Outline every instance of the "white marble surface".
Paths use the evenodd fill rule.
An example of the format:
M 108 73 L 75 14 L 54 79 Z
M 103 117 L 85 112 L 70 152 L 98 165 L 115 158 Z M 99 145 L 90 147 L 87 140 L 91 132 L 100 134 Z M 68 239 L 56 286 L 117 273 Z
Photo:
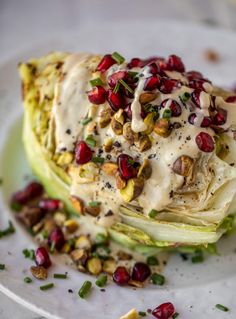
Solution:
M 209 23 L 219 25 L 223 27 L 236 29 L 236 1 L 206 0 L 191 1 L 189 0 L 126 0 L 53 0 L 0 0 L 0 50 L 1 60 L 4 60 L 36 42 L 43 41 L 45 37 L 55 34 L 66 29 L 79 29 L 82 25 L 89 24 L 98 27 L 101 22 L 105 20 L 109 22 L 116 21 L 123 23 L 126 21 L 139 20 L 142 24 L 147 20 L 151 20 L 163 18 L 168 18 L 182 20 L 190 20 L 202 23 Z M 0 293 L 0 319 L 42 319 L 42 317 L 36 315 L 19 305 L 15 303 L 7 297 Z

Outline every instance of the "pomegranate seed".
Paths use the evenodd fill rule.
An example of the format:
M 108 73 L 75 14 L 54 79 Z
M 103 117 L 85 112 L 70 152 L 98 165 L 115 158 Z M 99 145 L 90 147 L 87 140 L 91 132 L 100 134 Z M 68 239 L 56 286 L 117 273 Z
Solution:
M 133 268 L 132 275 L 132 279 L 141 282 L 143 282 L 150 276 L 151 272 L 149 266 L 146 264 L 141 262 L 137 262 L 134 266 Z
M 116 284 L 120 285 L 124 285 L 128 284 L 129 280 L 130 280 L 130 276 L 126 268 L 121 266 L 119 268 L 118 266 L 113 274 L 113 280 Z
M 196 137 L 195 140 L 200 150 L 204 152 L 212 152 L 214 149 L 214 143 L 213 139 L 209 134 L 204 132 L 200 132 Z
M 162 78 L 161 80 L 161 84 L 159 88 L 160 91 L 165 94 L 171 93 L 172 91 L 178 87 L 180 87 L 180 82 L 177 80 L 165 78 Z
M 201 90 L 197 89 L 199 90 L 194 90 L 191 94 L 191 98 L 195 105 L 199 108 L 201 108 L 200 103 L 200 95 L 202 91 L 203 90 Z
M 231 103 L 236 103 L 236 96 L 231 96 L 227 98 L 226 101 L 226 102 Z
M 206 116 L 205 116 L 202 121 L 201 126 L 201 127 L 206 128 L 206 127 L 210 127 L 210 126 L 212 123 L 212 119 L 210 117 Z
M 155 318 L 160 319 L 169 319 L 174 315 L 175 311 L 175 309 L 172 303 L 168 302 L 167 302 L 160 305 L 152 311 L 152 314 Z
M 197 116 L 196 113 L 191 113 L 188 118 L 188 122 L 193 125 L 194 125 L 194 122 Z
M 146 79 L 144 86 L 144 91 L 151 91 L 157 89 L 160 83 L 160 79 L 159 76 L 155 75 L 152 76 Z
M 157 62 L 160 69 L 162 71 L 168 70 L 168 65 L 165 59 L 163 58 L 158 58 L 156 62 Z
M 83 141 L 79 141 L 81 142 L 77 143 L 75 150 L 75 159 L 77 164 L 84 164 L 88 162 L 92 159 L 93 153 L 89 146 Z
M 123 96 L 118 92 L 116 92 L 116 93 L 111 90 L 108 90 L 108 97 L 107 99 L 109 104 L 114 111 L 116 111 L 121 108 L 125 107 L 125 104 Z
M 42 185 L 36 182 L 31 182 L 31 183 L 27 185 L 24 189 L 17 192 L 13 194 L 12 201 L 12 202 L 17 203 L 23 205 L 32 200 L 42 195 L 42 194 L 44 190 Z
M 114 88 L 119 80 L 121 79 L 126 80 L 128 78 L 128 74 L 127 71 L 119 71 L 114 73 L 109 77 L 108 82 L 109 86 L 112 88 Z
M 185 67 L 180 57 L 179 57 L 175 55 L 170 55 L 168 59 L 167 64 L 170 70 L 172 70 L 176 71 L 181 72 L 181 73 L 185 71 Z
M 112 65 L 116 63 L 116 62 L 112 57 L 110 54 L 108 54 L 104 56 L 100 62 L 97 67 L 97 71 L 104 72 L 108 70 Z
M 196 71 L 190 71 L 186 73 L 186 77 L 187 77 L 189 81 L 192 80 L 198 79 L 202 79 L 203 77 L 203 76 L 200 72 Z
M 37 266 L 43 266 L 45 268 L 49 268 L 51 266 L 51 262 L 50 257 L 45 247 L 40 247 L 36 250 L 35 255 L 35 259 Z
M 143 67 L 144 65 L 144 63 L 141 59 L 137 58 L 133 58 L 127 65 L 127 66 L 129 69 L 137 67 Z
M 227 111 L 224 109 L 219 108 L 217 113 L 214 117 L 213 121 L 215 125 L 222 125 L 226 123 L 227 119 Z
M 63 233 L 61 229 L 62 228 L 56 227 L 50 234 L 48 240 L 48 244 L 51 248 L 52 244 L 58 250 L 60 250 L 63 246 L 65 243 L 65 238 Z
M 205 91 L 203 84 L 207 82 L 207 81 L 203 79 L 196 79 L 194 80 L 190 80 L 189 83 L 189 87 L 197 90 L 203 90 Z
M 101 86 L 97 86 L 92 89 L 92 90 L 88 92 L 88 98 L 91 103 L 98 105 L 103 104 L 106 100 L 106 90 Z
M 43 210 L 51 212 L 58 210 L 61 206 L 61 201 L 57 199 L 41 199 L 39 203 L 39 207 Z
M 147 66 L 149 66 L 149 71 L 150 73 L 155 75 L 159 73 L 160 71 L 160 69 L 158 65 L 154 62 L 153 62 Z
M 122 154 L 118 156 L 117 161 L 119 169 L 119 171 L 122 177 L 127 180 L 129 179 L 137 176 L 137 169 L 138 168 L 134 167 L 134 162 L 132 157 L 126 154 Z
M 170 101 L 169 104 L 168 108 L 171 110 L 171 114 L 173 117 L 177 117 L 181 115 L 182 113 L 182 109 L 178 102 L 174 100 L 168 99 L 164 100 L 161 104 L 161 107 L 166 107 L 167 102 Z

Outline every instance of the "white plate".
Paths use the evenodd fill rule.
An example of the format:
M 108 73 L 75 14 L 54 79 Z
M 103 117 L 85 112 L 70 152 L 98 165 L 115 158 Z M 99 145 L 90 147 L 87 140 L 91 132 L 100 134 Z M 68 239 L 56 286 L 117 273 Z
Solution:
M 129 25 L 113 25 L 105 26 L 92 30 L 88 27 L 78 33 L 69 31 L 43 44 L 25 52 L 3 63 L 0 67 L 0 148 L 1 160 L 0 175 L 4 180 L 0 197 L 0 228 L 7 226 L 7 221 L 11 218 L 17 230 L 15 234 L 0 240 L 0 263 L 6 264 L 7 269 L 0 272 L 0 290 L 20 303 L 40 314 L 52 318 L 63 318 L 116 319 L 135 306 L 139 311 L 154 307 L 167 300 L 174 303 L 182 319 L 203 318 L 215 319 L 222 318 L 236 318 L 235 296 L 236 274 L 235 266 L 236 262 L 235 248 L 236 244 L 235 237 L 223 239 L 219 246 L 220 256 L 210 257 L 202 264 L 194 265 L 189 262 L 183 262 L 177 254 L 171 258 L 164 272 L 168 283 L 162 288 L 150 286 L 142 290 L 136 290 L 129 288 L 121 288 L 112 284 L 108 285 L 105 292 L 100 292 L 98 288 L 94 288 L 88 300 L 81 300 L 77 294 L 79 288 L 86 278 L 95 281 L 91 277 L 74 271 L 65 265 L 59 258 L 50 271 L 51 278 L 47 281 L 56 283 L 54 289 L 44 292 L 40 291 L 39 287 L 42 283 L 36 281 L 32 284 L 25 284 L 22 279 L 29 274 L 28 270 L 31 262 L 23 257 L 22 249 L 35 247 L 32 239 L 15 220 L 7 205 L 11 193 L 23 184 L 25 175 L 29 173 L 21 141 L 21 116 L 20 85 L 17 72 L 17 63 L 32 56 L 38 56 L 51 50 L 63 49 L 76 51 L 109 52 L 116 50 L 128 57 L 139 56 L 178 54 L 182 56 L 188 69 L 197 69 L 220 85 L 229 86 L 236 80 L 236 36 L 232 33 L 222 30 L 214 30 L 209 28 L 177 23 L 161 21 L 143 24 L 139 23 Z M 211 64 L 203 59 L 203 50 L 207 48 L 217 49 L 221 57 L 221 61 L 216 64 Z M 69 271 L 69 280 L 54 280 L 51 275 L 55 272 L 61 272 Z M 230 308 L 230 312 L 226 314 L 214 308 L 217 303 L 224 304 Z M 68 289 L 72 289 L 75 293 L 69 294 Z

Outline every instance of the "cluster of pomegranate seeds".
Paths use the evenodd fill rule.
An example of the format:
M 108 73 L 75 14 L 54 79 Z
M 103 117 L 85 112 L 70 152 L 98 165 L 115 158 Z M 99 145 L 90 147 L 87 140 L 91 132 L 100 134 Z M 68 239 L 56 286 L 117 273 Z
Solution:
M 139 68 L 144 66 L 144 63 L 141 59 L 137 58 L 133 58 L 127 65 L 128 68 L 131 69 L 136 67 L 140 67 Z
M 125 108 L 125 103 L 123 95 L 119 92 L 115 92 L 112 90 L 108 90 L 108 95 L 107 100 L 110 106 L 114 111 L 118 111 L 121 108 Z
M 61 207 L 61 201 L 57 199 L 41 199 L 39 202 L 39 207 L 43 210 L 49 212 L 53 212 L 57 210 Z
M 167 302 L 160 305 L 152 311 L 152 314 L 155 318 L 160 319 L 171 319 L 175 312 L 175 310 L 174 306 L 171 302 Z
M 189 83 L 189 87 L 192 88 L 196 90 L 201 90 L 205 91 L 204 84 L 207 83 L 209 83 L 204 79 L 193 79 L 195 80 L 190 80 Z
M 174 117 L 179 117 L 182 113 L 182 109 L 180 105 L 177 101 L 171 99 L 167 99 L 165 100 L 161 103 L 161 107 L 166 107 L 166 104 L 169 103 L 168 109 L 169 108 L 171 111 L 171 115 Z
M 40 247 L 36 250 L 35 255 L 35 261 L 38 267 L 39 266 L 43 266 L 45 268 L 49 268 L 51 266 L 51 262 L 50 257 L 48 253 L 48 252 L 45 247 Z
M 158 88 L 160 84 L 160 77 L 158 75 L 154 75 L 146 79 L 144 87 L 144 91 L 152 91 Z
M 106 90 L 101 86 L 94 86 L 88 93 L 88 97 L 89 101 L 93 104 L 99 105 L 105 103 L 107 94 Z
M 215 125 L 224 125 L 226 123 L 227 119 L 227 111 L 223 109 L 220 108 L 220 110 L 219 108 L 215 116 L 214 117 L 213 121 Z
M 122 154 L 118 156 L 117 161 L 119 171 L 122 177 L 126 180 L 133 178 L 137 176 L 137 167 L 135 167 L 133 158 L 130 156 L 126 154 Z
M 37 182 L 31 182 L 31 183 L 27 185 L 24 189 L 17 192 L 13 194 L 12 198 L 12 202 L 15 203 L 22 205 L 24 205 L 28 203 L 30 201 L 42 195 L 44 190 L 42 185 Z
M 227 98 L 226 101 L 226 102 L 231 103 L 236 103 L 236 96 L 231 96 Z
M 202 79 L 203 77 L 203 76 L 200 72 L 193 70 L 195 71 L 189 71 L 185 73 L 185 74 L 189 81 L 191 80 L 198 79 Z
M 151 272 L 149 266 L 146 264 L 141 262 L 137 262 L 134 266 L 132 272 L 132 279 L 136 281 L 143 282 L 151 275 Z
M 119 71 L 114 73 L 109 77 L 108 81 L 108 85 L 112 88 L 116 88 L 115 87 L 119 80 L 127 80 L 128 78 L 128 72 L 126 71 Z
M 92 160 L 93 152 L 90 148 L 84 141 L 79 141 L 81 142 L 77 143 L 75 150 L 75 159 L 77 164 L 84 164 Z
M 175 55 L 170 55 L 167 62 L 168 68 L 172 71 L 176 71 L 181 73 L 185 71 L 185 67 L 180 57 L 179 57 Z
M 191 93 L 191 98 L 195 105 L 199 108 L 201 108 L 200 103 L 200 95 L 202 91 L 202 90 L 197 89 L 195 90 Z
M 52 246 L 54 247 L 58 250 L 60 250 L 62 248 L 66 241 L 63 233 L 61 229 L 61 228 L 58 227 L 53 230 L 52 231 L 49 236 L 48 240 L 48 244 L 51 248 Z
M 126 268 L 121 266 L 119 267 L 117 267 L 117 268 L 113 274 L 113 280 L 116 284 L 120 285 L 124 285 L 128 284 L 129 280 L 130 280 L 130 276 Z
M 111 54 L 108 54 L 104 56 L 100 62 L 97 67 L 97 71 L 104 72 L 108 70 L 112 65 L 116 63 L 117 62 L 113 59 Z
M 161 85 L 160 83 L 159 89 L 162 93 L 167 94 L 172 93 L 173 90 L 177 88 L 181 85 L 179 81 L 177 80 L 166 78 L 163 77 L 161 80 Z
M 205 132 L 200 132 L 196 137 L 195 139 L 198 146 L 201 151 L 206 152 L 212 152 L 214 150 L 214 146 L 215 147 L 213 138 L 207 133 Z

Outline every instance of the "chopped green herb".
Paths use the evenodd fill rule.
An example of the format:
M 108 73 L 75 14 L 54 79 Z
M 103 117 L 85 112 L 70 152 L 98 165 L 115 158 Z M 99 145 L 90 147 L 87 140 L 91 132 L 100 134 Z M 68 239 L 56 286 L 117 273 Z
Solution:
M 189 94 L 191 93 L 185 92 L 180 98 L 182 102 L 187 102 L 189 99 L 191 95 Z
M 119 64 L 122 64 L 125 60 L 126 59 L 117 52 L 115 52 L 112 54 L 112 58 Z
M 98 243 L 96 251 L 95 250 L 92 254 L 93 257 L 95 257 L 105 260 L 109 258 L 109 255 L 111 252 L 110 248 L 104 244 L 101 243 L 101 244 Z
M 24 280 L 25 283 L 32 283 L 32 279 L 29 277 L 25 277 Z
M 148 216 L 151 218 L 155 218 L 157 216 L 158 212 L 157 210 L 153 209 L 148 213 Z
M 172 318 L 175 319 L 179 316 L 179 313 L 176 312 L 176 314 L 175 312 Z
M 25 258 L 27 258 L 31 260 L 35 260 L 35 251 L 32 249 L 25 249 L 21 252 L 24 254 Z
M 4 229 L 5 230 L 0 230 L 0 238 L 14 233 L 15 231 L 15 229 L 11 221 L 9 221 L 9 225 L 8 228 Z
M 101 157 L 96 157 L 95 155 L 92 159 L 93 162 L 95 163 L 99 163 L 103 164 L 105 160 L 105 159 Z
M 99 86 L 103 86 L 104 84 L 101 78 L 98 78 L 91 80 L 90 83 L 92 87 Z
M 163 118 L 165 118 L 169 119 L 171 117 L 172 113 L 170 109 L 165 109 L 162 115 Z
M 105 286 L 107 282 L 107 275 L 103 275 L 99 276 L 95 283 L 97 286 L 101 288 Z
M 86 125 L 93 120 L 92 119 L 90 116 L 89 118 L 85 118 L 81 120 L 81 124 L 84 125 Z
M 17 212 L 21 211 L 22 207 L 23 206 L 18 203 L 14 202 L 12 202 L 10 206 L 12 210 Z
M 191 258 L 192 263 L 200 263 L 204 261 L 204 259 L 203 252 L 199 250 L 199 251 L 196 252 L 196 255 Z
M 50 253 L 52 253 L 53 254 L 55 250 L 55 241 L 52 241 L 50 248 Z
M 128 71 L 128 75 L 133 78 L 135 78 L 138 74 L 138 72 Z
M 153 273 L 150 278 L 151 278 L 152 283 L 156 285 L 162 285 L 160 286 L 164 285 L 165 281 L 165 277 L 164 276 L 157 273 Z
M 139 311 L 138 314 L 139 316 L 144 317 L 147 315 L 146 312 L 142 311 Z
M 216 304 L 215 307 L 220 310 L 226 312 L 230 311 L 229 310 L 229 308 L 225 306 L 220 304 Z
M 123 86 L 126 90 L 132 94 L 135 92 L 133 90 L 124 80 L 120 79 L 119 82 L 122 86 L 123 84 Z
M 54 283 L 50 283 L 39 287 L 41 289 L 39 290 L 45 291 L 50 289 L 54 287 Z
M 93 147 L 97 146 L 96 145 L 96 141 L 93 136 L 94 135 L 89 135 L 85 138 L 87 139 L 85 140 L 87 144 L 88 144 Z
M 92 283 L 89 281 L 85 281 L 80 289 L 78 293 L 79 297 L 84 299 L 88 294 L 92 287 Z
M 130 165 L 134 165 L 134 160 L 132 158 L 128 158 L 128 164 Z
M 3 179 L 1 177 L 0 179 L 0 185 L 4 184 L 3 183 Z
M 119 91 L 120 86 L 120 82 L 118 81 L 116 84 L 115 88 L 114 88 L 113 92 L 116 93 Z
M 101 233 L 97 233 L 96 236 L 95 241 L 97 242 L 95 243 L 103 244 L 107 242 L 107 236 Z
M 91 207 L 97 207 L 101 205 L 101 202 L 97 201 L 92 201 L 87 204 Z
M 158 259 L 154 256 L 148 256 L 147 259 L 147 264 L 151 266 L 158 265 L 159 265 L 159 263 Z
M 47 239 L 49 235 L 47 231 L 45 230 L 44 229 L 41 233 L 41 235 L 43 239 Z
M 67 274 L 60 274 L 56 273 L 52 276 L 56 279 L 67 279 L 67 277 L 68 279 Z
M 6 266 L 5 268 L 5 264 L 0 264 L 0 270 L 5 270 Z

